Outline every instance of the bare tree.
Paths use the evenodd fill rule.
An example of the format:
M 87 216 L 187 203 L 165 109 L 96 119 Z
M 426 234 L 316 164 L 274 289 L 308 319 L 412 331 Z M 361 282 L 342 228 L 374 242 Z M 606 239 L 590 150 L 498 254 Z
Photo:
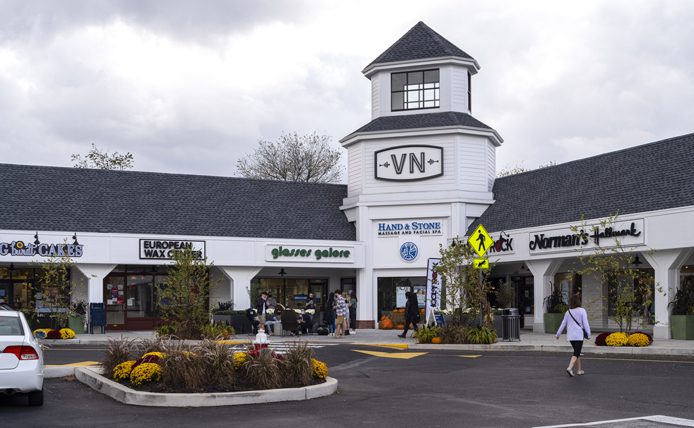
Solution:
M 70 159 L 75 162 L 74 167 L 79 168 L 104 169 L 111 170 L 118 170 L 133 169 L 133 155 L 129 152 L 124 155 L 121 155 L 115 152 L 110 156 L 107 151 L 101 152 L 93 143 L 92 148 L 84 158 L 78 154 L 73 154 Z
M 335 183 L 340 181 L 342 175 L 343 167 L 339 162 L 342 154 L 340 150 L 331 148 L 329 144 L 331 137 L 325 135 L 319 136 L 315 133 L 302 136 L 295 133 L 282 135 L 276 143 L 259 140 L 259 145 L 253 153 L 237 161 L 238 175 L 248 178 L 306 182 Z
M 521 161 L 521 164 L 516 166 L 512 168 L 508 165 L 498 172 L 497 177 L 504 177 L 521 173 L 531 171 L 532 169 L 523 167 L 523 161 Z M 556 161 L 551 161 L 546 165 L 541 165 L 536 169 L 540 169 L 548 167 L 557 165 Z

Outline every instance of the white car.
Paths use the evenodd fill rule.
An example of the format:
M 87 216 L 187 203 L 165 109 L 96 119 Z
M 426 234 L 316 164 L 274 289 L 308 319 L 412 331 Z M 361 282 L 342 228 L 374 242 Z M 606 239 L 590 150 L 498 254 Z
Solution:
M 28 401 L 30 406 L 41 406 L 43 402 L 43 383 L 44 379 L 43 364 L 44 360 L 40 344 L 33 334 L 23 314 L 13 310 L 4 305 L 0 305 L 0 393 L 9 394 L 28 394 Z

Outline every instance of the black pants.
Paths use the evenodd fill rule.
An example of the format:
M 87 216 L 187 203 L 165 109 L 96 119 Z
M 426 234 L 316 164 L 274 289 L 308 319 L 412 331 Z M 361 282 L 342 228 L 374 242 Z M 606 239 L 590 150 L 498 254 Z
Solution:
M 408 320 L 406 320 L 404 330 L 402 334 L 402 336 L 406 336 L 406 332 L 407 333 L 409 328 L 409 324 L 412 323 L 413 325 L 414 331 L 418 331 L 418 329 L 417 322 Z
M 574 350 L 573 356 L 578 357 L 576 358 L 580 357 L 583 344 L 583 340 L 579 340 L 581 341 L 570 341 L 571 344 Z

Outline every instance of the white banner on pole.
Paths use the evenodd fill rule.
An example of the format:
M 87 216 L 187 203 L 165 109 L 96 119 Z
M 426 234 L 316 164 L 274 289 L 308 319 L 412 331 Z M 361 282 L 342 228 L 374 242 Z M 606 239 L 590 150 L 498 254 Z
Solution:
M 437 311 L 440 307 L 441 299 L 441 283 L 434 284 L 433 280 L 436 274 L 433 271 L 434 267 L 440 262 L 441 258 L 429 258 L 427 264 L 427 287 L 426 308 L 425 312 L 427 317 L 427 325 L 432 312 L 433 313 L 432 309 Z

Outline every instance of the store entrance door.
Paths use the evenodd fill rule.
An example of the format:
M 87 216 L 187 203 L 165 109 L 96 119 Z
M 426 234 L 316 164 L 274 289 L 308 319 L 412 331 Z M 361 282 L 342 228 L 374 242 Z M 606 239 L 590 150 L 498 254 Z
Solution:
M 126 330 L 125 321 L 127 312 L 125 291 L 125 278 L 121 276 L 109 276 L 104 279 L 104 299 L 106 310 L 106 328 L 109 330 Z

